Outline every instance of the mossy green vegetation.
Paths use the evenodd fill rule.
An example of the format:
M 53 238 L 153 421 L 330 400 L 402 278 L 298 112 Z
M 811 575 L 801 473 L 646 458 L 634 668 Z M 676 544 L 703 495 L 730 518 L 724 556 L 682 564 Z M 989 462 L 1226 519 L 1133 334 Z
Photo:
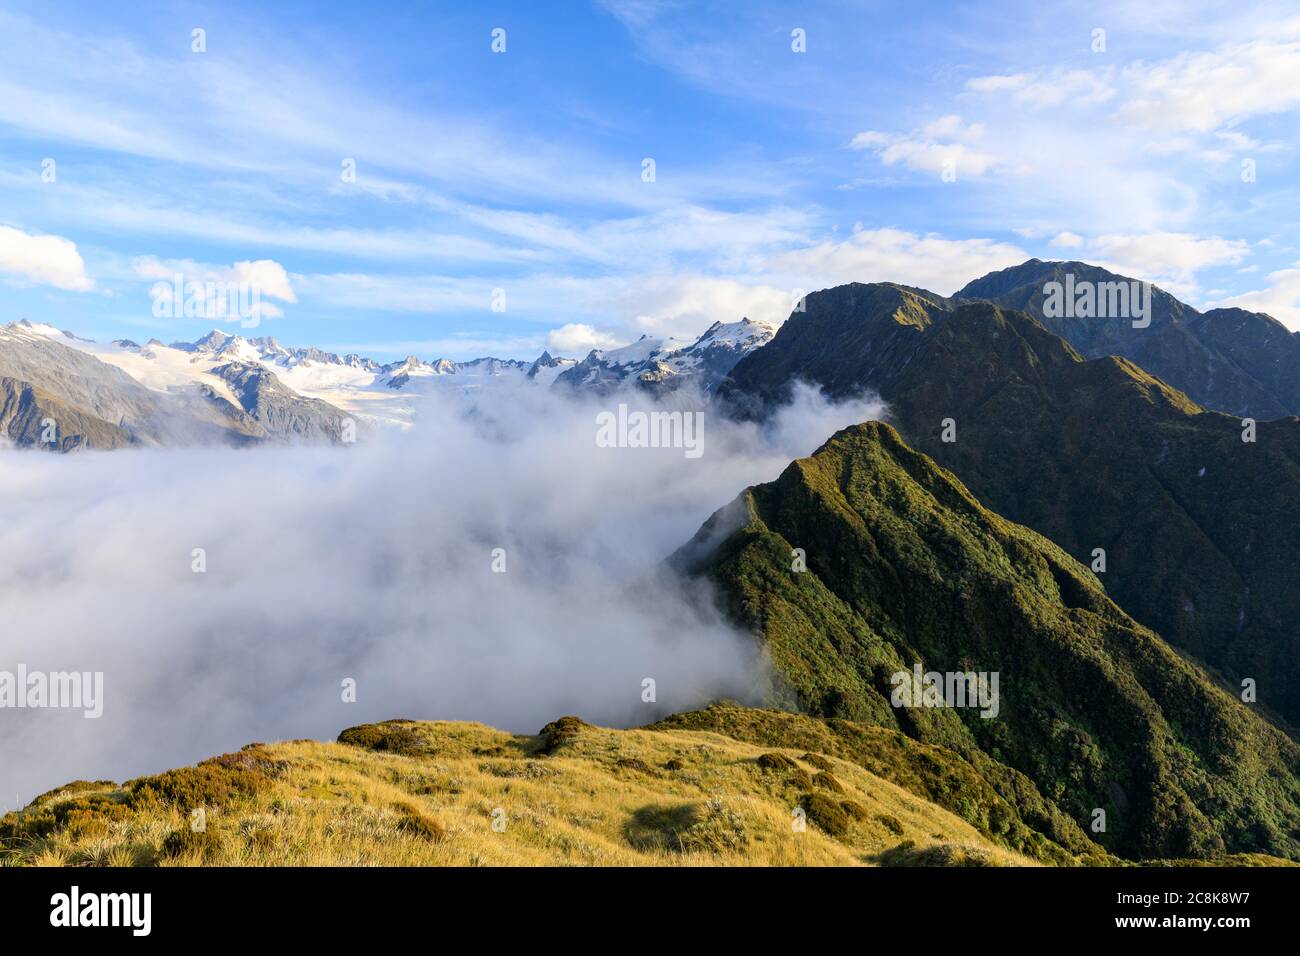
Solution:
M 1039 794 L 1034 784 L 1020 772 L 999 764 L 979 752 L 962 755 L 946 747 L 919 742 L 896 729 L 784 711 L 747 708 L 726 702 L 664 719 L 650 728 L 707 730 L 756 745 L 788 748 L 786 752 L 805 751 L 799 761 L 817 768 L 810 755 L 834 771 L 839 761 L 857 765 L 925 800 L 937 804 L 975 827 L 987 840 L 1043 862 L 1061 865 L 1107 862 L 1106 850 L 1088 840 L 1079 826 Z M 801 793 L 814 790 L 811 775 L 796 764 L 788 779 Z
M 1091 361 L 1028 314 L 984 303 L 958 304 L 928 293 L 885 284 L 850 284 L 810 294 L 769 344 L 745 357 L 719 388 L 719 401 L 738 415 L 761 417 L 782 401 L 796 380 L 816 384 L 834 399 L 874 390 L 887 402 L 889 418 L 909 445 L 953 471 L 987 509 L 1039 532 L 1090 567 L 1103 550 L 1105 592 L 1137 620 L 1224 676 L 1238 691 L 1247 677 L 1256 684 L 1258 706 L 1281 724 L 1300 725 L 1300 470 L 1300 419 L 1293 416 L 1257 422 L 1254 442 L 1243 441 L 1242 418 L 1206 409 L 1129 359 L 1091 352 Z M 825 647 L 807 648 L 820 652 L 803 669 L 820 672 L 838 663 Z M 844 624 L 827 605 L 816 625 L 840 635 Z M 1126 332 L 1147 342 L 1159 333 L 1153 328 Z M 1059 740 L 1066 747 L 1071 734 L 1063 727 Z M 955 428 L 945 441 L 944 420 Z M 837 686 L 847 676 L 833 671 Z
M 946 806 L 1022 852 L 1049 859 L 1051 846 L 1081 857 L 1092 847 L 1129 858 L 1210 858 L 1233 852 L 1300 858 L 1300 747 L 1114 604 L 1091 573 L 1052 542 L 985 509 L 955 476 L 908 447 L 890 425 L 869 423 L 840 431 L 812 456 L 792 463 L 777 480 L 744 492 L 739 507 L 724 509 L 679 556 L 677 563 L 716 582 L 731 616 L 760 635 L 776 668 L 798 692 L 803 709 L 836 720 L 802 725 L 801 719 L 687 715 L 666 725 L 711 726 L 735 736 L 840 755 L 865 751 L 825 737 L 854 738 L 872 724 L 961 757 L 965 772 L 987 784 L 947 796 Z M 996 716 L 988 719 L 975 707 L 894 707 L 892 676 L 918 665 L 925 671 L 997 673 L 1001 698 Z M 916 777 L 920 765 L 943 758 L 934 753 L 917 758 L 892 753 L 875 773 Z M 806 571 L 794 570 L 795 548 L 806 552 Z M 718 541 L 724 521 L 736 526 L 709 551 L 702 545 Z M 1105 813 L 1105 831 L 1092 829 L 1099 810 Z

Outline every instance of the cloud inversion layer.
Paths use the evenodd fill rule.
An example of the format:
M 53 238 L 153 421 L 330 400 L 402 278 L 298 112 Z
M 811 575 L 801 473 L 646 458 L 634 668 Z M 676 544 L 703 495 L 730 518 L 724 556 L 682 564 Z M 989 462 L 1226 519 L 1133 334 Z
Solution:
M 722 695 L 753 699 L 767 681 L 756 645 L 719 619 L 708 598 L 664 574 L 660 561 L 746 485 L 774 478 L 793 457 L 809 453 L 840 426 L 878 416 L 879 407 L 863 400 L 833 407 L 803 391 L 767 431 L 725 423 L 706 412 L 703 456 L 692 461 L 679 449 L 597 448 L 595 415 L 623 399 L 578 403 L 538 393 L 486 395 L 472 408 L 456 399 L 430 398 L 415 429 L 345 448 L 192 449 L 54 455 L 0 451 L 0 549 L 9 567 L 0 595 L 0 669 L 104 671 L 104 715 L 96 721 L 69 710 L 0 710 L 0 803 L 9 805 L 76 778 L 127 779 L 262 740 L 304 737 L 331 739 L 345 726 L 392 717 L 477 720 L 526 733 L 567 712 L 610 724 L 639 724 Z M 357 703 L 342 703 L 341 681 L 357 681 Z M 657 703 L 642 702 L 642 679 L 656 680 Z M 492 572 L 494 548 L 505 549 L 506 573 Z M 195 547 L 206 553 L 206 573 L 191 571 Z

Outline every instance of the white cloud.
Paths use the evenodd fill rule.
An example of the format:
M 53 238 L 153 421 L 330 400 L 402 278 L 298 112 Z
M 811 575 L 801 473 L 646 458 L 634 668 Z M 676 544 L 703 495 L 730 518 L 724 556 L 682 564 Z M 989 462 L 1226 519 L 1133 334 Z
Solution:
M 1058 106 L 1067 102 L 1078 104 L 1092 104 L 1104 102 L 1114 97 L 1117 92 L 1104 75 L 1087 70 L 1058 70 L 1042 75 L 1018 74 L 977 77 L 968 81 L 965 87 L 972 92 L 987 94 L 1008 94 L 1016 104 L 1031 107 L 1045 107 Z
M 1197 291 L 1196 272 L 1206 268 L 1239 263 L 1251 253 L 1246 241 L 1210 237 L 1204 238 L 1185 233 L 1153 232 L 1144 234 L 1115 234 L 1098 236 L 1089 243 L 1090 254 L 1109 269 L 1159 284 L 1177 295 L 1190 295 Z
M 895 140 L 894 136 L 882 132 L 869 130 L 860 132 L 854 136 L 848 145 L 849 149 L 867 149 L 882 148 Z
M 976 138 L 983 133 L 983 124 L 972 124 L 968 126 L 964 126 L 960 117 L 954 114 L 949 114 L 932 121 L 921 128 L 921 135 L 928 139 L 951 138 Z
M 567 356 L 582 356 L 594 349 L 608 349 L 620 344 L 618 339 L 589 325 L 581 323 L 569 323 L 547 333 L 547 348 Z
M 132 267 L 137 276 L 145 280 L 171 281 L 178 273 L 184 282 L 247 282 L 258 287 L 262 295 L 291 303 L 298 301 L 288 273 L 280 263 L 269 259 L 236 262 L 230 266 L 221 266 L 184 259 L 161 260 L 155 256 L 142 256 L 132 259 Z
M 1084 245 L 1084 241 L 1082 237 L 1072 232 L 1064 231 L 1058 234 L 1051 240 L 1050 245 L 1059 248 L 1080 248 Z
M 841 242 L 829 242 L 776 257 L 769 265 L 773 270 L 798 277 L 809 290 L 850 282 L 888 281 L 917 286 L 945 295 L 951 294 L 974 278 L 1027 260 L 1030 256 L 1017 246 L 987 239 L 948 240 L 934 235 L 920 235 L 900 230 L 887 229 L 861 230 Z
M 261 294 L 290 303 L 297 303 L 297 298 L 293 290 L 287 273 L 283 266 L 274 260 L 262 259 L 263 260 L 235 262 L 233 272 L 239 281 L 247 282 L 259 288 Z
M 848 144 L 850 149 L 874 151 L 883 165 L 890 166 L 900 163 L 912 170 L 940 175 L 950 171 L 958 178 L 981 176 L 1001 163 L 999 158 L 968 145 L 981 137 L 984 131 L 982 124 L 965 124 L 957 115 L 945 115 L 908 134 L 892 134 L 871 130 L 857 133 Z
M 273 260 L 239 261 L 228 267 L 196 262 L 192 260 L 161 260 L 154 256 L 143 256 L 132 259 L 132 268 L 139 278 L 153 281 L 155 290 L 166 289 L 169 297 L 172 284 L 179 278 L 186 299 L 192 299 L 201 304 L 208 303 L 213 291 L 207 285 L 214 283 L 237 285 L 245 284 L 257 293 L 250 315 L 244 316 L 223 311 L 212 316 L 229 321 L 245 319 L 271 319 L 283 317 L 284 311 L 266 298 L 295 304 L 298 300 L 287 272 L 281 264 Z
M 968 80 L 966 87 L 973 92 L 988 93 L 1022 90 L 1031 80 L 1031 75 L 1023 74 L 997 75 L 978 77 Z
M 778 325 L 788 317 L 797 299 L 794 290 L 738 279 L 693 275 L 657 274 L 634 277 L 630 280 L 608 280 L 593 289 L 592 306 L 601 311 L 610 310 L 626 319 L 632 330 L 694 339 L 715 321 L 733 322 L 745 317 Z
M 1269 314 L 1280 321 L 1292 331 L 1300 331 L 1300 261 L 1292 267 L 1273 272 L 1268 275 L 1269 284 L 1267 288 L 1231 297 L 1213 304 L 1222 307 L 1235 307 Z
M 1260 144 L 1241 132 L 1228 130 L 1216 133 L 1216 137 L 1227 144 L 1231 148 L 1238 151 L 1247 150 L 1251 150 L 1259 148 Z
M 0 273 L 28 283 L 51 286 L 72 291 L 92 291 L 96 282 L 86 274 L 84 262 L 74 242 L 58 236 L 30 234 L 12 227 L 0 226 Z
M 1187 52 L 1156 62 L 1135 61 L 1121 70 L 1054 70 L 1049 72 L 983 76 L 969 80 L 965 88 L 972 93 L 1009 97 L 1015 104 L 1033 107 L 1097 105 L 1124 94 L 1117 115 L 1124 121 L 1156 131 L 1177 131 L 1202 134 L 1214 132 L 1236 149 L 1252 148 L 1253 140 L 1229 127 L 1251 116 L 1289 111 L 1300 105 L 1300 42 L 1257 41 L 1228 45 L 1214 51 Z
M 1089 225 L 1097 232 L 1115 228 L 1113 210 L 1121 210 L 1135 230 L 1205 228 L 1201 197 L 1207 177 L 1218 183 L 1229 173 L 1227 167 L 1241 156 L 1287 148 L 1284 143 L 1249 134 L 1242 125 L 1259 117 L 1291 112 L 1300 107 L 1300 41 L 1275 24 L 1259 39 L 1116 66 L 1082 69 L 1061 68 L 976 77 L 966 83 L 968 110 L 982 109 L 1003 154 L 1017 156 L 1038 175 L 1032 202 L 1040 209 L 1064 206 L 1082 194 L 1093 212 L 1085 218 L 1083 209 L 1057 221 Z M 1024 109 L 1051 108 L 1034 116 L 1032 126 L 1020 115 Z
M 1123 119 L 1153 129 L 1179 129 L 1207 133 L 1255 115 L 1290 111 L 1300 104 L 1300 42 L 1281 43 L 1262 40 L 1227 46 L 1213 52 L 1186 53 L 1155 64 L 1136 63 L 1124 70 L 1123 78 L 1132 91 L 1130 100 L 1118 112 Z

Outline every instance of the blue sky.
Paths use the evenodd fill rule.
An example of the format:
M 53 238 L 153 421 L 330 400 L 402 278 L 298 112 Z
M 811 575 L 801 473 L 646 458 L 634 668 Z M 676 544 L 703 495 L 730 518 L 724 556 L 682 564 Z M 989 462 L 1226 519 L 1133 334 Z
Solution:
M 212 319 L 155 317 L 152 294 L 159 279 L 255 281 L 265 306 L 254 329 L 232 321 L 226 330 L 378 356 L 533 357 L 545 347 L 570 356 L 651 333 L 694 337 L 714 320 L 783 319 L 800 292 L 847 281 L 895 280 L 949 293 L 982 273 L 1030 258 L 1080 258 L 1153 280 L 1198 306 L 1231 303 L 1267 312 L 1300 329 L 1297 120 L 1300 103 L 1300 15 L 1292 4 L 1065 4 L 821 3 L 672 3 L 558 0 L 544 3 L 131 3 L 6 3 L 0 18 L 0 322 L 27 317 L 95 338 L 196 338 Z M 492 52 L 492 30 L 505 30 L 505 52 Z M 193 52 L 193 30 L 203 29 L 206 51 Z M 793 30 L 803 30 L 805 52 L 794 51 Z

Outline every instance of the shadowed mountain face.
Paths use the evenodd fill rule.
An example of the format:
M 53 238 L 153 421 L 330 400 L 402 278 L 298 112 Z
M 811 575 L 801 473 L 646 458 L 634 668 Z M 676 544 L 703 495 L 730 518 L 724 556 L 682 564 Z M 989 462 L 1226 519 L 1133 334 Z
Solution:
M 180 423 L 166 421 L 164 398 L 137 383 L 128 374 L 16 323 L 0 328 L 0 375 L 31 387 L 31 401 L 38 397 L 57 424 L 61 412 L 64 416 L 59 432 L 70 440 L 71 444 L 58 443 L 62 450 L 73 447 L 115 447 L 129 442 L 104 442 L 112 429 L 135 432 L 138 440 L 148 443 L 160 441 L 167 429 Z M 11 432 L 9 437 L 21 445 L 29 438 L 25 431 Z
M 266 435 L 286 440 L 291 439 L 341 441 L 346 416 L 338 409 L 324 401 L 300 396 L 284 386 L 274 373 L 263 367 L 233 362 L 213 368 L 212 373 L 229 384 L 243 411 L 260 425 Z
M 1096 809 L 1105 810 L 1106 830 L 1092 837 L 1112 851 L 1131 857 L 1197 856 L 1252 849 L 1300 859 L 1300 747 L 1112 603 L 1093 574 L 1050 541 L 989 511 L 950 473 L 907 446 L 888 425 L 869 423 L 842 430 L 812 456 L 792 463 L 776 481 L 750 489 L 715 516 L 675 558 L 678 566 L 714 581 L 732 618 L 760 633 L 774 664 L 813 712 L 891 728 L 961 753 L 1043 830 L 1067 844 L 1071 823 L 1091 833 Z M 923 706 L 896 698 L 897 674 L 921 671 L 997 674 L 995 706 Z
M 1244 442 L 1241 420 L 1205 410 L 1123 357 L 1088 360 L 1028 315 L 980 303 L 950 309 L 943 299 L 891 286 L 849 285 L 808 296 L 806 312 L 793 315 L 770 344 L 742 361 L 718 393 L 737 414 L 759 417 L 799 379 L 820 385 L 834 397 L 875 389 L 889 404 L 891 417 L 908 442 L 954 471 L 988 507 L 1041 533 L 1090 566 L 1104 550 L 1105 568 L 1099 576 L 1110 595 L 1134 617 L 1234 680 L 1257 680 L 1260 702 L 1292 723 L 1300 721 L 1300 587 L 1300 419 L 1258 423 L 1254 442 Z
M 81 447 L 100 449 L 127 447 L 137 443 L 129 431 L 103 420 L 81 412 L 28 383 L 0 376 L 0 434 L 16 445 L 54 451 L 67 451 Z
M 1130 317 L 1087 317 L 1050 315 L 1044 307 L 1048 282 L 1064 284 L 1070 275 L 1075 286 L 1129 283 L 1135 281 L 1081 262 L 1044 262 L 1037 259 L 976 279 L 953 296 L 958 300 L 985 299 L 1005 308 L 1026 310 L 1048 329 L 1071 343 L 1086 359 L 1110 355 L 1125 356 L 1207 408 L 1266 420 L 1300 413 L 1300 336 L 1269 316 L 1238 309 L 1217 309 L 1202 313 L 1152 286 L 1150 326 L 1136 329 Z

